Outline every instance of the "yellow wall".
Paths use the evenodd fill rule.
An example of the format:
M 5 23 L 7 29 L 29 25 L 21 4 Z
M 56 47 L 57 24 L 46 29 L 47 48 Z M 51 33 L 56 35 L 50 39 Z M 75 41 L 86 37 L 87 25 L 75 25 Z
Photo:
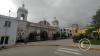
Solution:
M 79 32 L 75 33 L 74 31 L 74 35 L 77 36 L 81 34 L 87 33 L 86 32 L 87 29 L 79 29 L 77 31 Z

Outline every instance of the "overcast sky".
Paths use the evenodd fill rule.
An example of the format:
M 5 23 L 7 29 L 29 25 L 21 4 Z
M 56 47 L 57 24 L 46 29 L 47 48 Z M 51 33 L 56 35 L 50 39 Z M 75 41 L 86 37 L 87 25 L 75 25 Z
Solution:
M 21 6 L 21 5 L 23 2 L 24 1 L 25 5 L 29 12 L 28 19 L 30 21 L 35 22 L 39 22 L 41 20 L 45 19 L 50 22 L 54 20 L 53 18 L 56 17 L 59 21 L 61 26 L 68 27 L 66 26 L 72 24 L 76 23 L 83 26 L 89 24 L 87 23 L 91 22 L 91 18 L 100 7 L 100 0 L 10 0 L 8 2 L 10 1 L 14 6 L 11 7 L 16 9 L 11 9 L 12 10 L 12 14 L 16 14 L 16 11 L 19 6 Z M 8 4 L 6 1 L 6 5 Z M 10 6 L 8 7 L 10 8 Z

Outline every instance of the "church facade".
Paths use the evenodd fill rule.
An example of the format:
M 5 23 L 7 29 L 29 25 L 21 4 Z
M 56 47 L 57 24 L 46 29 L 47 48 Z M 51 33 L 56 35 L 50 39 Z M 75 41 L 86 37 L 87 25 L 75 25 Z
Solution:
M 56 20 L 55 20 L 51 23 L 54 25 L 51 25 L 48 21 L 44 20 L 41 21 L 37 23 L 35 23 L 27 21 L 28 11 L 29 10 L 25 9 L 24 3 L 21 8 L 20 6 L 17 11 L 17 17 L 12 17 L 8 16 L 0 15 L 0 45 L 13 45 L 17 43 L 15 42 L 19 42 L 23 40 L 28 40 L 32 41 L 37 40 L 52 40 L 53 38 L 53 34 L 57 32 L 57 30 L 59 27 L 59 22 Z

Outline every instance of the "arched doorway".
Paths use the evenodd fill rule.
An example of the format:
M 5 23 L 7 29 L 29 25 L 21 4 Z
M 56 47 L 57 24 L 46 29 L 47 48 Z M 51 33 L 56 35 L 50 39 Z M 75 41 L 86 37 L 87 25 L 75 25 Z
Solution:
M 40 31 L 40 40 L 41 40 L 43 41 L 48 40 L 48 33 L 45 31 Z
M 53 40 L 61 39 L 60 38 L 60 32 L 55 32 L 57 33 L 53 34 Z
M 36 40 L 37 32 L 36 31 L 34 32 L 29 33 L 28 39 L 31 43 L 31 41 L 36 41 L 37 39 Z

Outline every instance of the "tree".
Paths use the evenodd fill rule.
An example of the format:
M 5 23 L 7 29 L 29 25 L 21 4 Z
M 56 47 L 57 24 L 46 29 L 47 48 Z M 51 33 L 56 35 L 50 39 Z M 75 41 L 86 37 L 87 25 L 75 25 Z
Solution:
M 88 28 L 86 31 L 85 36 L 88 36 L 86 37 L 91 38 L 92 31 L 95 31 L 95 28 Z
M 100 9 L 98 9 L 98 12 L 97 10 L 96 15 L 94 15 L 92 19 L 94 21 L 92 22 L 96 29 L 100 28 Z

